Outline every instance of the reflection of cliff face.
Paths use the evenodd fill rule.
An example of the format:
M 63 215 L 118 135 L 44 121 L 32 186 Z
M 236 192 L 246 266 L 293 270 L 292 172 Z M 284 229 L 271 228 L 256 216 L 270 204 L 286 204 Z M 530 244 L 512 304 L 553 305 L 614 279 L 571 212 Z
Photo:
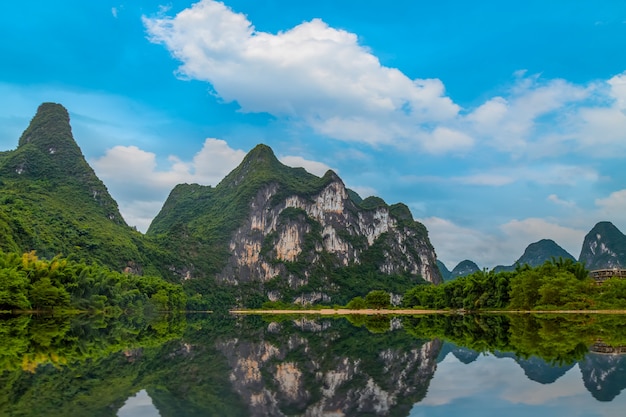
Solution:
M 375 336 L 363 331 L 350 336 L 327 330 L 322 334 L 292 334 L 288 336 L 256 341 L 226 340 L 218 343 L 218 348 L 226 357 L 232 369 L 230 379 L 234 390 L 248 403 L 251 416 L 283 416 L 287 415 L 318 416 L 389 415 L 393 412 L 407 414 L 413 404 L 423 398 L 436 367 L 436 359 L 442 344 L 437 340 L 424 343 L 408 339 L 404 346 L 382 345 L 366 338 Z M 341 345 L 336 354 L 333 350 L 335 345 Z
M 606 355 L 589 353 L 579 364 L 582 374 L 584 384 L 588 391 L 599 401 L 612 401 L 626 386 L 626 355 Z

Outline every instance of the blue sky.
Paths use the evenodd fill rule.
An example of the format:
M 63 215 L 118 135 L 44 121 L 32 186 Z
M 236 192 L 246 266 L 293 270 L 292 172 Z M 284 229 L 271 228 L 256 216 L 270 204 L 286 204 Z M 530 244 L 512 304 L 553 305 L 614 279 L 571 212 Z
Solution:
M 528 1 L 509 5 L 500 1 L 318 1 L 314 2 L 233 0 L 222 3 L 211 1 L 36 1 L 6 3 L 0 16 L 0 150 L 12 149 L 42 101 L 63 103 L 70 112 L 74 134 L 85 155 L 118 203 L 127 222 L 145 231 L 173 186 L 184 181 L 215 185 L 257 143 L 267 143 L 287 165 L 302 166 L 319 176 L 329 167 L 362 196 L 379 195 L 389 203 L 404 202 L 427 227 L 439 258 L 450 268 L 468 257 L 483 267 L 514 263 L 528 244 L 549 237 L 578 257 L 584 236 L 597 221 L 608 220 L 626 232 L 626 10 L 624 1 Z

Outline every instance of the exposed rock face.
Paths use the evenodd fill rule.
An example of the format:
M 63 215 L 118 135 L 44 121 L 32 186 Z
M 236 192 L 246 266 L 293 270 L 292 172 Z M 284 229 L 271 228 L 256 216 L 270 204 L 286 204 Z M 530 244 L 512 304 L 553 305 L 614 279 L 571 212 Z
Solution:
M 176 256 L 163 261 L 164 269 L 175 279 L 206 279 L 237 292 L 237 304 L 247 306 L 261 298 L 306 304 L 315 302 L 346 303 L 353 297 L 379 288 L 398 295 L 424 280 L 437 284 L 443 282 L 436 264 L 436 256 L 425 227 L 414 219 L 405 204 L 388 205 L 380 198 L 370 197 L 363 200 L 354 192 L 347 189 L 341 179 L 331 170 L 320 178 L 300 168 L 291 168 L 280 163 L 268 146 L 258 145 L 244 159 L 241 164 L 225 177 L 215 188 L 191 184 L 178 185 L 170 194 L 161 211 L 152 222 L 147 235 L 167 247 Z
M 279 191 L 278 184 L 270 184 L 260 190 L 250 204 L 250 214 L 242 226 L 237 229 L 229 243 L 231 258 L 219 277 L 227 281 L 269 280 L 279 275 L 288 275 L 291 285 L 305 284 L 287 273 L 284 263 L 277 263 L 276 260 L 294 262 L 301 256 L 311 265 L 318 263 L 323 252 L 332 254 L 340 266 L 361 262 L 361 255 L 379 239 L 385 241 L 384 260 L 379 266 L 380 272 L 387 274 L 407 273 L 421 276 L 432 283 L 441 283 L 441 277 L 436 265 L 436 258 L 427 236 L 421 236 L 412 228 L 401 226 L 396 218 L 390 215 L 390 209 L 385 206 L 370 210 L 359 209 L 350 199 L 342 181 L 335 174 L 333 180 L 317 194 L 307 198 L 299 195 L 290 195 L 277 205 L 272 199 Z
M 233 388 L 249 406 L 250 416 L 282 416 L 289 415 L 312 416 L 346 416 L 371 415 L 386 416 L 404 405 L 405 400 L 411 405 L 423 398 L 436 368 L 436 359 L 442 343 L 436 340 L 406 348 L 386 348 L 377 353 L 375 360 L 377 369 L 372 369 L 359 358 L 344 356 L 335 356 L 326 348 L 311 345 L 312 338 L 291 335 L 286 341 L 270 343 L 262 340 L 257 342 L 233 340 L 218 343 L 218 348 L 226 357 L 231 369 L 230 378 Z M 297 362 L 287 359 L 293 355 L 299 358 Z
M 587 269 L 593 270 L 595 269 L 626 268 L 626 236 L 610 222 L 599 222 L 585 237 L 579 258 L 579 262 L 583 263 Z

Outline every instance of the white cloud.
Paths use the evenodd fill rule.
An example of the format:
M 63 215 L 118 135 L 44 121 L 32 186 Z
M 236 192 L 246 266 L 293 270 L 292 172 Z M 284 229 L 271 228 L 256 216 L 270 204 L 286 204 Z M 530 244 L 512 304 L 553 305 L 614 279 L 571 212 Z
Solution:
M 327 171 L 332 169 L 336 173 L 338 173 L 338 170 L 332 168 L 325 164 L 321 162 L 308 160 L 302 157 L 298 156 L 282 156 L 278 158 L 282 163 L 288 166 L 295 167 L 301 167 L 305 169 L 309 172 L 317 176 L 322 177 Z
M 388 143 L 419 142 L 429 150 L 443 151 L 452 144 L 471 145 L 467 136 L 458 132 L 452 135 L 450 131 L 434 135 L 435 141 L 443 134 L 444 146 L 439 146 L 427 140 L 432 139 L 420 125 L 454 119 L 460 108 L 445 96 L 443 83 L 436 79 L 410 79 L 397 69 L 383 66 L 368 49 L 360 45 L 355 34 L 330 27 L 320 19 L 305 22 L 288 30 L 274 34 L 257 31 L 244 15 L 236 13 L 221 3 L 210 0 L 203 0 L 173 17 L 143 18 L 152 42 L 164 44 L 182 64 L 178 71 L 181 76 L 210 82 L 218 96 L 228 102 L 237 101 L 244 112 L 265 112 L 278 116 L 292 117 L 306 122 L 318 132 L 341 140 L 366 142 L 371 144 Z
M 117 18 L 118 16 L 118 9 L 116 7 L 112 7 L 111 10 L 111 12 L 114 18 Z
M 523 168 L 519 173 L 520 177 L 539 184 L 554 185 L 565 185 L 574 186 L 584 182 L 597 182 L 601 177 L 595 169 L 583 166 L 568 165 L 562 164 L 553 164 L 551 165 L 540 165 Z
M 612 193 L 608 197 L 595 200 L 595 204 L 598 208 L 597 215 L 597 221 L 610 221 L 623 231 L 624 233 L 626 230 L 622 229 L 622 225 L 626 225 L 626 188 Z
M 365 143 L 374 146 L 416 147 L 427 153 L 463 152 L 482 144 L 517 157 L 544 157 L 560 153 L 581 153 L 604 157 L 615 157 L 615 145 L 623 152 L 626 148 L 626 72 L 603 81 L 579 85 L 560 79 L 543 80 L 539 75 L 527 75 L 525 71 L 516 71 L 514 83 L 508 90 L 465 112 L 445 94 L 445 87 L 440 79 L 411 79 L 397 69 L 383 66 L 370 50 L 359 44 L 357 34 L 331 27 L 320 19 L 314 19 L 275 34 L 257 31 L 247 17 L 214 0 L 203 0 L 171 18 L 162 14 L 152 18 L 144 17 L 143 21 L 152 42 L 163 44 L 181 64 L 178 70 L 179 76 L 209 82 L 218 96 L 227 102 L 238 102 L 243 112 L 260 112 L 303 122 L 319 133 L 338 140 Z
M 538 75 L 528 75 L 525 70 L 515 72 L 511 87 L 474 108 L 463 110 L 446 95 L 444 84 L 438 79 L 410 79 L 398 69 L 383 66 L 371 51 L 359 43 L 356 34 L 331 27 L 318 18 L 274 34 L 258 31 L 247 17 L 214 0 L 203 0 L 170 18 L 161 12 L 156 18 L 143 17 L 151 42 L 163 44 L 180 63 L 179 76 L 209 82 L 218 97 L 228 102 L 237 102 L 243 111 L 266 113 L 306 124 L 317 133 L 343 141 L 365 143 L 375 147 L 389 145 L 403 149 L 411 148 L 432 154 L 465 152 L 478 146 L 486 146 L 515 157 L 543 158 L 557 154 L 579 153 L 586 156 L 613 157 L 626 151 L 626 72 L 603 81 L 575 84 L 562 79 L 543 79 Z
M 525 77 L 521 74 L 517 74 L 517 80 L 508 93 L 506 98 L 498 96 L 487 101 L 467 115 L 466 120 L 469 124 L 469 128 L 497 149 L 517 155 L 522 155 L 528 152 L 528 143 L 539 139 L 547 132 L 554 130 L 555 119 L 563 119 L 564 115 L 572 112 L 570 105 L 581 102 L 591 94 L 589 88 L 575 85 L 560 79 L 545 81 L 540 80 L 538 76 Z M 549 119 L 548 126 L 542 126 L 542 118 Z
M 589 101 L 581 103 L 564 118 L 562 131 L 566 131 L 561 138 L 571 149 L 589 158 L 620 158 L 626 151 L 626 71 L 612 77 L 608 80 L 591 83 L 587 90 L 592 92 Z
M 597 83 L 596 88 L 597 100 L 599 104 L 582 107 L 577 113 L 573 123 L 576 130 L 579 149 L 588 156 L 603 157 L 621 157 L 626 151 L 626 71 L 613 77 L 604 83 Z
M 424 148 L 431 153 L 436 154 L 445 153 L 451 151 L 463 151 L 472 148 L 474 144 L 474 139 L 465 133 L 446 127 L 440 126 L 435 128 L 430 135 L 430 139 L 426 140 L 424 144 Z
M 473 229 L 457 225 L 450 221 L 439 217 L 429 217 L 418 220 L 428 228 L 430 241 L 436 249 L 437 257 L 451 270 L 460 262 L 466 259 L 469 259 L 476 263 L 480 268 L 485 267 L 490 268 L 501 262 L 508 254 L 495 237 L 486 233 Z
M 610 86 L 610 91 L 609 95 L 615 100 L 614 106 L 621 110 L 626 110 L 626 71 L 622 73 L 615 76 L 608 80 L 607 84 Z
M 436 250 L 438 258 L 450 269 L 454 268 L 461 260 L 468 259 L 473 261 L 481 268 L 485 267 L 490 269 L 498 265 L 511 265 L 521 256 L 528 245 L 543 239 L 552 239 L 576 258 L 579 254 L 585 234 L 589 231 L 559 225 L 544 219 L 534 218 L 519 220 L 512 220 L 499 226 L 499 230 L 490 232 L 478 230 L 458 225 L 449 220 L 437 217 L 430 217 L 418 220 L 424 223 L 429 231 L 429 237 Z
M 572 208 L 576 207 L 576 203 L 572 201 L 566 200 L 561 199 L 558 195 L 554 194 L 550 194 L 547 198 L 547 200 L 555 204 L 565 207 Z
M 405 177 L 402 179 L 412 182 L 423 181 L 436 182 L 442 182 L 449 181 L 453 183 L 470 185 L 483 186 L 499 187 L 512 184 L 516 182 L 528 182 L 543 185 L 553 186 L 557 185 L 576 186 L 585 183 L 594 183 L 600 180 L 600 175 L 595 169 L 583 166 L 568 165 L 556 163 L 557 164 L 514 166 L 489 170 L 483 172 L 451 177 L 449 179 L 428 177 Z
M 190 161 L 186 162 L 173 155 L 168 158 L 169 165 L 166 170 L 158 170 L 156 154 L 145 151 L 135 146 L 116 146 L 106 151 L 105 155 L 90 162 L 97 174 L 107 185 L 112 195 L 119 203 L 121 212 L 127 222 L 145 232 L 150 222 L 158 212 L 167 196 L 175 185 L 183 183 L 198 183 L 204 185 L 215 185 L 242 161 L 245 151 L 230 148 L 225 141 L 211 138 L 205 140 L 203 147 Z
M 242 161 L 246 154 L 243 150 L 232 149 L 224 140 L 209 138 L 205 140 L 201 150 L 195 154 L 191 161 L 185 161 L 174 155 L 168 156 L 167 168 L 159 169 L 156 154 L 141 149 L 136 146 L 116 146 L 107 150 L 104 155 L 90 162 L 97 174 L 107 185 L 113 197 L 118 201 L 121 212 L 128 224 L 135 226 L 142 231 L 146 231 L 150 223 L 161 208 L 170 191 L 179 183 L 195 183 L 215 186 Z M 286 165 L 304 168 L 316 175 L 322 176 L 330 167 L 320 162 L 308 160 L 298 156 L 285 156 L 280 159 Z
M 513 183 L 516 179 L 510 176 L 506 175 L 493 174 L 487 173 L 482 174 L 477 174 L 454 178 L 453 181 L 463 184 L 471 185 L 488 186 L 501 186 Z
M 194 175 L 195 182 L 206 185 L 215 185 L 242 161 L 246 154 L 244 150 L 234 150 L 223 140 L 210 138 L 205 140 L 203 147 L 193 158 L 193 162 L 190 168 Z
M 544 239 L 552 239 L 560 246 L 576 258 L 578 258 L 584 237 L 588 231 L 563 226 L 545 219 L 537 218 L 529 218 L 521 220 L 512 220 L 500 226 L 500 229 L 505 232 L 507 240 L 515 241 L 525 244 L 518 256 L 522 254 L 526 246 L 531 243 Z M 589 228 L 593 227 L 590 224 Z

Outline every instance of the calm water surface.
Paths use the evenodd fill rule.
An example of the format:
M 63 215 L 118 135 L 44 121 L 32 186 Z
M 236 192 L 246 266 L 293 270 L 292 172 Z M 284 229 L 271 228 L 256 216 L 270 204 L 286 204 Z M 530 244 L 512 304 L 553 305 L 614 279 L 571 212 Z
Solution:
M 626 339 L 623 316 L 440 316 L 400 317 L 355 316 L 342 318 L 231 316 L 201 315 L 196 316 L 120 317 L 0 317 L 0 416 L 329 416 L 623 416 L 626 402 L 621 392 L 626 386 Z

